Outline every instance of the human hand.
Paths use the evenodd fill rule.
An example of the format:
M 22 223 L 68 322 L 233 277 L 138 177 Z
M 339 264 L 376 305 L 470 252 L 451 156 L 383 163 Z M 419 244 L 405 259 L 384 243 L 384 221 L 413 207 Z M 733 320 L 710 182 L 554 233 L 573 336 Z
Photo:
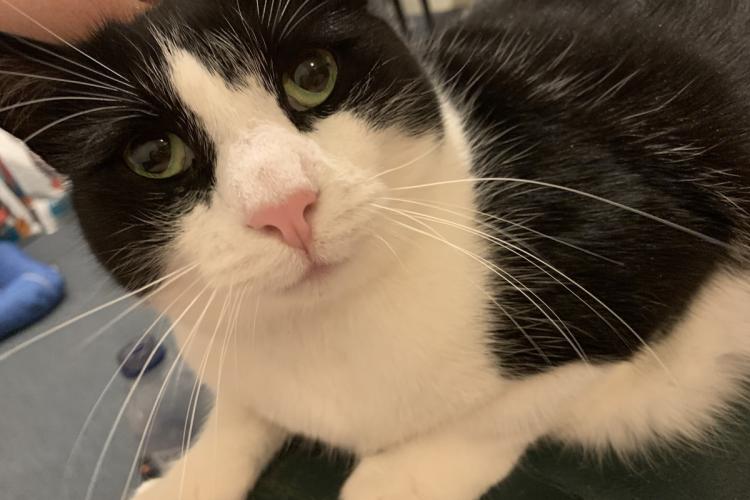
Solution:
M 51 32 L 65 40 L 74 40 L 85 36 L 103 22 L 109 20 L 127 20 L 154 4 L 157 0 L 0 0 L 0 30 L 11 33 L 48 42 L 60 42 Z M 36 20 L 37 24 L 27 17 Z

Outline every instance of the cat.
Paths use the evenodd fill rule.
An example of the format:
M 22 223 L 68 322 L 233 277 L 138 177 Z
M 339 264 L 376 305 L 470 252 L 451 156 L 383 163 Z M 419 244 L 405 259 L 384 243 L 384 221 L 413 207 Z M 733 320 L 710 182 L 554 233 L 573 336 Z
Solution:
M 7 36 L 0 37 L 0 123 L 71 180 L 73 200 L 86 237 L 97 257 L 123 286 L 142 295 L 172 320 L 183 355 L 217 393 L 216 406 L 194 446 L 160 479 L 144 484 L 136 500 L 242 500 L 281 445 L 296 434 L 354 453 L 359 461 L 341 491 L 341 500 L 473 500 L 507 476 L 528 447 L 543 437 L 626 457 L 658 446 L 704 438 L 741 397 L 750 354 L 749 192 L 750 2 L 703 0 L 511 0 L 484 2 L 461 20 L 421 42 L 409 43 L 362 0 L 167 0 L 130 24 L 109 24 L 81 44 L 52 46 Z

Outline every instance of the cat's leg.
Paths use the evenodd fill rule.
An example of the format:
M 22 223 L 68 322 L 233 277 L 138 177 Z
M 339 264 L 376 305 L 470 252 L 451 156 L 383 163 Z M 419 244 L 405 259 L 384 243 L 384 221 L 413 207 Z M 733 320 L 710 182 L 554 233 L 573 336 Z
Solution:
M 534 439 L 529 436 L 479 432 L 473 425 L 474 421 L 466 421 L 374 455 L 364 457 L 342 490 L 341 500 L 476 500 L 510 473 L 528 446 Z
M 287 434 L 279 428 L 260 419 L 244 408 L 223 404 L 218 408 L 213 410 L 195 444 L 181 459 L 174 463 L 164 477 L 145 483 L 135 495 L 134 500 L 244 500 L 265 467 L 282 445 Z

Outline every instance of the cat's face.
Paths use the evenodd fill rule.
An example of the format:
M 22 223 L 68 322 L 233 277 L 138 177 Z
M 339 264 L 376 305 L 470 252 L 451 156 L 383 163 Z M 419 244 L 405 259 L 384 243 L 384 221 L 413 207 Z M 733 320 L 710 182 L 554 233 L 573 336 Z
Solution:
M 339 268 L 348 267 L 347 282 L 395 264 L 382 240 L 383 216 L 371 206 L 392 187 L 431 178 L 444 161 L 455 161 L 444 147 L 444 124 L 438 97 L 421 68 L 389 26 L 366 11 L 366 2 L 353 0 L 219 1 L 169 0 L 132 26 L 110 26 L 79 48 L 102 64 L 66 48 L 44 49 L 65 55 L 67 61 L 17 40 L 3 39 L 0 69 L 25 74 L 0 76 L 7 98 L 0 98 L 0 107 L 35 99 L 55 99 L 7 112 L 0 124 L 15 133 L 73 181 L 75 204 L 87 237 L 97 256 L 124 285 L 137 286 L 191 264 L 213 286 L 248 284 L 261 291 L 283 294 L 333 278 Z M 41 80 L 28 75 L 42 75 L 56 80 Z

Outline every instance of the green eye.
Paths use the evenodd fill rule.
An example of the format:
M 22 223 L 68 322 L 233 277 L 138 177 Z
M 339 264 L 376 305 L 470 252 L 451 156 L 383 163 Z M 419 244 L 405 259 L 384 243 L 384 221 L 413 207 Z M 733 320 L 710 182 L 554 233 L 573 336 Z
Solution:
M 138 175 L 152 179 L 167 179 L 178 175 L 190 168 L 194 159 L 194 154 L 181 138 L 171 133 L 164 133 L 138 137 L 129 144 L 124 153 L 124 159 L 129 168 Z
M 328 50 L 313 50 L 300 61 L 292 71 L 284 74 L 283 79 L 283 86 L 290 104 L 296 111 L 305 111 L 319 106 L 327 100 L 334 90 L 338 74 L 338 67 L 332 54 Z

